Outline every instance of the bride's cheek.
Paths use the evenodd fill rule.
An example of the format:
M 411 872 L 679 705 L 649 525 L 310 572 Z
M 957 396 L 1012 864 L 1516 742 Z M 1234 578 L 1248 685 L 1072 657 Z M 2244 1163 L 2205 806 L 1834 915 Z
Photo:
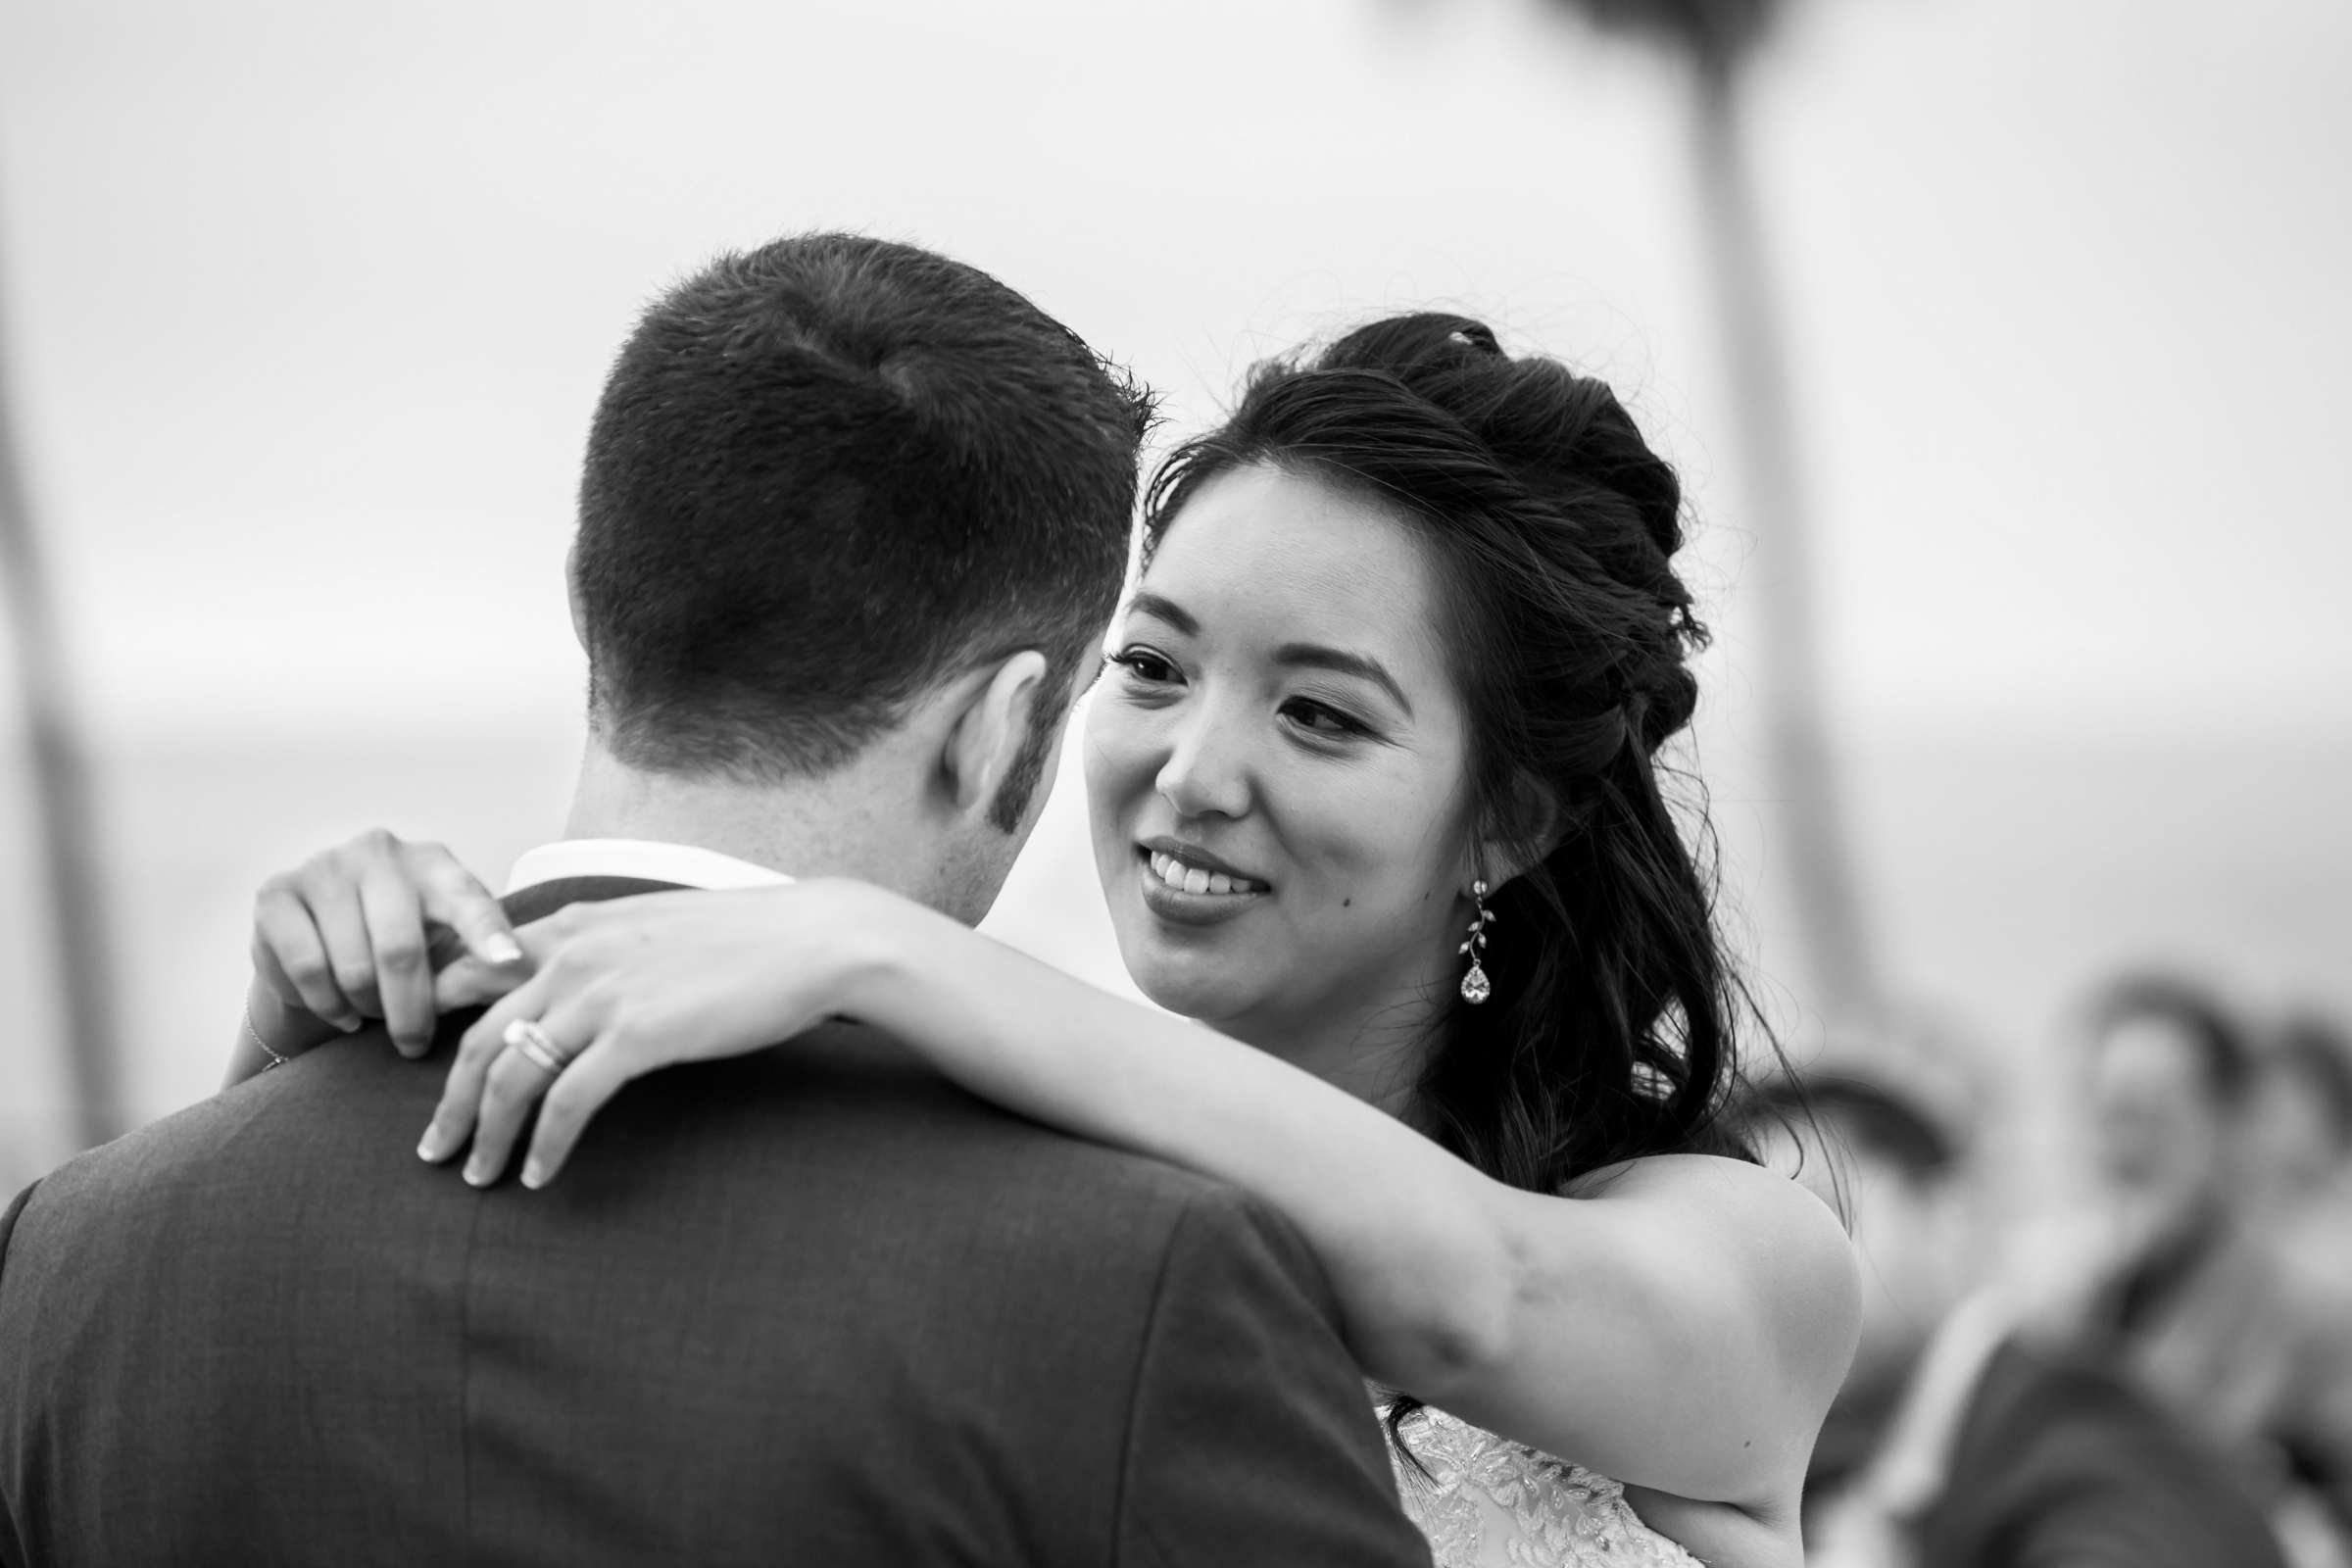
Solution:
M 1090 710 L 1081 737 L 1081 759 L 1084 771 L 1091 786 L 1100 771 L 1110 768 L 1117 747 L 1118 724 L 1116 719 L 1106 713 L 1107 704 L 1098 703 Z
M 1165 736 L 1170 720 L 1159 710 L 1115 702 L 1099 705 L 1090 717 L 1085 754 L 1085 771 L 1088 787 L 1102 805 L 1110 806 L 1149 787 L 1167 752 Z

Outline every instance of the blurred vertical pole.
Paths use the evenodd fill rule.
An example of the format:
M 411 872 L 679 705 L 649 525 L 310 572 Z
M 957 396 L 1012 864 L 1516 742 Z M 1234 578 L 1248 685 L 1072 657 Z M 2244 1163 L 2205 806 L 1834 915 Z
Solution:
M 121 1131 L 122 1108 L 92 774 L 74 716 L 68 664 L 30 503 L 9 397 L 11 384 L 4 332 L 0 332 L 0 588 L 19 679 L 44 903 L 50 916 L 78 1148 L 103 1143 Z
M 1701 57 L 1696 63 L 1693 126 L 1694 173 L 1749 509 L 1760 543 L 1754 579 L 1761 630 L 1759 663 L 1766 754 L 1788 855 L 1784 869 L 1806 940 L 1815 1005 L 1832 1023 L 1854 1024 L 1873 1016 L 1879 997 L 1870 943 L 1865 930 L 1825 717 L 1815 561 L 1792 405 L 1793 390 L 1740 110 L 1740 78 L 1733 60 Z
M 1804 948 L 1809 1004 L 1833 1027 L 1873 1017 L 1881 996 L 1859 906 L 1824 717 L 1814 569 L 1791 402 L 1792 387 L 1742 114 L 1744 67 L 1782 10 L 1782 0 L 1550 0 L 1603 26 L 1642 33 L 1667 43 L 1689 70 L 1693 113 L 1691 154 L 1705 266 L 1724 341 L 1733 416 L 1758 547 L 1754 583 L 1761 634 L 1759 669 L 1767 764 L 1788 855 L 1786 872 Z

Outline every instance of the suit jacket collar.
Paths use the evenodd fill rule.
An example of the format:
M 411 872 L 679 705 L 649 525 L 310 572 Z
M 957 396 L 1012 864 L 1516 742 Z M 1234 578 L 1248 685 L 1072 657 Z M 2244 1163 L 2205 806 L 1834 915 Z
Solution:
M 501 902 L 511 922 L 519 927 L 543 918 L 571 904 L 601 902 L 650 893 L 681 890 L 681 884 L 637 878 L 579 876 L 539 881 L 506 896 Z

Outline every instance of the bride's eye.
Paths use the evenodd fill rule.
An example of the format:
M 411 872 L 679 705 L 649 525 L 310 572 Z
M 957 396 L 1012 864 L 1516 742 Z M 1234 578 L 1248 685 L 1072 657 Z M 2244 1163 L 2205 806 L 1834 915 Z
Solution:
M 1295 725 L 1310 734 L 1325 738 L 1338 738 L 1373 734 L 1370 726 L 1331 706 L 1307 699 L 1294 698 L 1280 710 Z
M 1171 682 L 1177 678 L 1177 672 L 1172 662 L 1150 648 L 1137 646 L 1125 649 L 1108 656 L 1108 662 L 1125 667 L 1132 680 L 1145 684 L 1159 684 Z

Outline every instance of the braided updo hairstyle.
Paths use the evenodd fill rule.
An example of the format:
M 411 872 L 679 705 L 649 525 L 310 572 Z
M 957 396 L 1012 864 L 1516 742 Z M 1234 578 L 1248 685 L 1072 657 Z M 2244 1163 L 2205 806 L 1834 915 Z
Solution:
M 1746 1152 L 1720 1114 L 1735 1083 L 1735 1017 L 1753 1012 L 1714 927 L 1711 872 L 1681 835 L 1660 786 L 1658 749 L 1690 722 L 1698 689 L 1688 660 L 1707 639 L 1672 559 L 1683 543 L 1679 477 L 1647 445 L 1609 386 L 1543 357 L 1509 358 L 1485 324 L 1452 315 L 1421 314 L 1375 321 L 1309 357 L 1259 366 L 1227 421 L 1170 454 L 1146 496 L 1145 559 L 1204 481 L 1245 465 L 1267 464 L 1341 486 L 1384 506 L 1416 531 L 1438 565 L 1446 643 L 1469 723 L 1475 831 L 1520 870 L 1489 898 L 1497 919 L 1485 960 L 1494 991 L 1484 1006 L 1453 1000 L 1417 1089 L 1421 1121 L 1444 1146 L 1497 1181 L 1546 1194 L 1592 1170 L 1632 1156 L 1680 1152 Z

